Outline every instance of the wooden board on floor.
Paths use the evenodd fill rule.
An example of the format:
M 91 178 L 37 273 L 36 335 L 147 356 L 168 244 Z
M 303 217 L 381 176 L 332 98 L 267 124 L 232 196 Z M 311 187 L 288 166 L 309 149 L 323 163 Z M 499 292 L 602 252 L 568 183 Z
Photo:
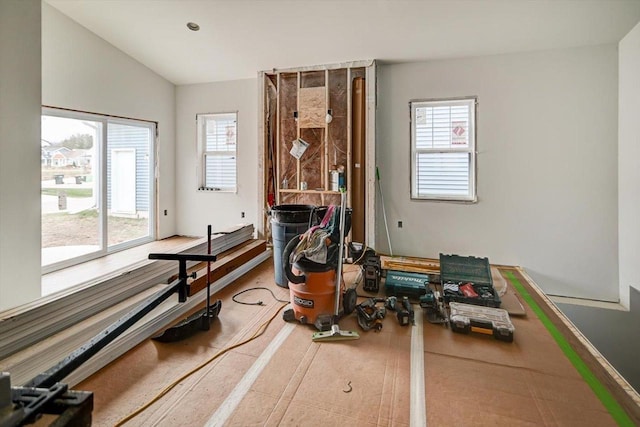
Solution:
M 222 254 L 218 257 L 216 261 L 211 263 L 209 279 L 212 284 L 217 280 L 228 274 L 266 250 L 266 241 L 262 240 L 252 240 Z M 207 270 L 206 263 L 200 263 L 194 270 L 198 277 L 189 285 L 189 296 L 193 295 L 205 288 L 207 283 L 206 272 Z
M 440 272 L 439 261 L 431 259 L 411 257 L 400 257 L 380 256 L 381 268 L 387 270 L 391 270 L 429 274 L 439 274 Z

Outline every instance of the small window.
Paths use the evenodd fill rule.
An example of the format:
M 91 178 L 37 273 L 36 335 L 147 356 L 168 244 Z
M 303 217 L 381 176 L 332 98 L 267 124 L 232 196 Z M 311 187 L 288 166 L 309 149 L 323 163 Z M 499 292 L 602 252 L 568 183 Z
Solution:
M 476 98 L 466 98 L 464 99 L 452 99 L 410 102 L 411 118 L 411 198 L 418 199 L 462 201 L 476 201 L 475 168 L 476 159 L 475 138 L 475 120 Z
M 236 169 L 237 163 L 237 113 L 218 113 L 214 114 L 198 114 L 197 119 L 199 156 L 201 156 L 200 165 L 200 190 L 221 191 L 235 192 L 237 185 L 237 173 Z

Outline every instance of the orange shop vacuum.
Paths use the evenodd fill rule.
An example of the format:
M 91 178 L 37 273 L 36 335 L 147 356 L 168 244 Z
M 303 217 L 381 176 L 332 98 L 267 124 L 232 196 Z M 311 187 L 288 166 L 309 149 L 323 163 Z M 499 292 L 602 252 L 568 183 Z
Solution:
M 354 288 L 346 289 L 344 280 L 340 280 L 340 300 L 338 304 L 338 313 L 334 310 L 336 297 L 335 293 L 336 287 L 340 253 L 339 249 L 340 239 L 339 213 L 340 207 L 328 210 L 320 226 L 312 228 L 305 233 L 296 236 L 290 240 L 283 252 L 283 262 L 284 272 L 288 280 L 292 308 L 285 311 L 282 318 L 286 321 L 298 321 L 303 324 L 311 324 L 321 331 L 330 330 L 333 324 L 337 323 L 337 318 L 352 313 L 357 303 L 357 294 Z M 325 233 L 318 236 L 323 240 L 326 247 L 326 260 L 319 262 L 304 255 L 300 256 L 292 263 L 291 258 L 298 245 L 306 239 L 310 239 L 314 232 Z M 345 212 L 345 221 L 344 234 L 348 234 L 350 228 L 351 210 L 347 208 Z

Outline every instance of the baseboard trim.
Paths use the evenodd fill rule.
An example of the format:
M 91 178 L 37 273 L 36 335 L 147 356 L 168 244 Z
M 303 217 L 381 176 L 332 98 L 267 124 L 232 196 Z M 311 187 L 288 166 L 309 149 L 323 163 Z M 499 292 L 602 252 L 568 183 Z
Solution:
M 628 311 L 630 310 L 619 303 L 615 302 L 602 301 L 579 298 L 551 295 L 547 296 L 555 303 L 567 304 L 606 309 L 622 311 Z

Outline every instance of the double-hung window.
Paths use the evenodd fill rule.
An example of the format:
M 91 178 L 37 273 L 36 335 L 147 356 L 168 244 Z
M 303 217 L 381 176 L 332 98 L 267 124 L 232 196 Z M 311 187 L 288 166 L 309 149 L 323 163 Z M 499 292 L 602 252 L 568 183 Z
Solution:
M 199 153 L 201 157 L 200 164 L 200 190 L 235 192 L 237 187 L 237 175 L 236 171 L 237 161 L 237 113 L 197 114 L 197 120 Z
M 460 201 L 476 201 L 475 167 L 476 163 L 475 119 L 476 105 L 476 98 L 465 98 L 463 99 L 423 100 L 410 102 L 411 122 L 411 198 L 418 199 Z

